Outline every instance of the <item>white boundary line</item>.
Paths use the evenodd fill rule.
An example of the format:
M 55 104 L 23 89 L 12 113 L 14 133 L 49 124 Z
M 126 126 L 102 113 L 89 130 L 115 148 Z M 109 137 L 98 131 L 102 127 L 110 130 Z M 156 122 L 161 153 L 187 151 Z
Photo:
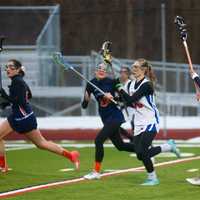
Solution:
M 84 178 L 76 178 L 74 179 L 62 181 L 59 181 L 51 183 L 49 183 L 41 185 L 34 186 L 30 186 L 26 188 L 18 189 L 11 191 L 0 193 L 0 199 L 5 198 L 11 197 L 12 196 L 16 196 L 25 193 L 39 190 L 53 187 L 70 184 L 86 181 Z M 187 162 L 195 160 L 200 160 L 200 156 L 196 156 L 198 157 L 194 157 L 188 158 L 175 160 L 159 163 L 155 164 L 156 167 L 164 166 Z M 143 165 L 142 167 L 131 168 L 129 169 L 125 169 L 113 172 L 105 173 L 100 176 L 103 177 L 118 175 L 123 173 L 134 172 L 138 171 L 139 170 L 144 170 L 144 169 Z
M 22 147 L 8 148 L 6 148 L 6 151 L 13 151 L 20 150 L 33 149 L 35 147 L 23 147 L 22 145 Z
M 75 144 L 65 143 L 67 144 L 63 143 L 61 143 L 59 144 L 63 147 L 67 147 L 82 148 L 90 147 L 94 148 L 95 146 L 95 144 L 93 143 L 83 143 Z M 18 143 L 14 144 L 16 143 L 8 143 L 7 145 L 6 143 L 6 148 L 13 147 L 23 147 L 35 148 L 37 147 L 33 144 L 25 143 L 22 144 Z M 177 143 L 177 147 L 195 147 L 200 148 L 200 144 L 198 143 L 191 144 L 183 143 Z M 113 148 L 114 146 L 114 145 L 110 143 L 106 143 L 105 145 L 104 143 L 104 147 L 106 147 Z M 163 142 L 161 143 L 155 143 L 155 146 L 157 146 L 163 143 Z

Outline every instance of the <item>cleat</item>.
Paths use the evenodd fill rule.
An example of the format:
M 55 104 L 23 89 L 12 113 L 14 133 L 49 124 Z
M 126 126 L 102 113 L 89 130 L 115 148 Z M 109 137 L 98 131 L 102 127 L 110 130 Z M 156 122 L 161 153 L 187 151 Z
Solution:
M 101 177 L 100 173 L 94 171 L 84 176 L 84 179 L 91 180 L 100 179 Z
M 181 158 L 180 150 L 181 149 L 177 148 L 175 141 L 171 139 L 172 140 L 168 140 L 167 142 L 171 147 L 171 152 L 175 154 L 177 157 L 177 158 Z
M 194 178 L 187 178 L 186 181 L 193 185 L 199 185 L 200 187 L 200 177 L 196 177 Z
M 151 186 L 158 185 L 160 183 L 158 179 L 146 179 L 144 183 L 140 185 L 145 186 Z
M 6 166 L 4 167 L 0 167 L 0 171 L 3 173 L 7 173 L 9 170 L 10 169 Z
M 71 153 L 72 157 L 71 161 L 72 161 L 74 165 L 76 170 L 79 170 L 80 166 L 80 160 L 79 159 L 80 155 L 78 151 L 72 151 Z

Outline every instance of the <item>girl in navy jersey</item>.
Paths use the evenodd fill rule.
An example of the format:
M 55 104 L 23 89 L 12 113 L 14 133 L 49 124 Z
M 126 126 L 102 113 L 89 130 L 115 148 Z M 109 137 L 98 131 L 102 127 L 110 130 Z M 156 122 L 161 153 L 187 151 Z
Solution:
M 79 154 L 76 150 L 71 152 L 64 149 L 60 146 L 52 142 L 48 141 L 42 136 L 40 132 L 37 128 L 37 121 L 34 113 L 29 102 L 32 97 L 31 91 L 29 87 L 23 79 L 23 77 L 25 74 L 24 68 L 18 60 L 13 59 L 8 61 L 6 68 L 7 75 L 11 80 L 11 84 L 9 87 L 9 94 L 7 94 L 3 88 L 0 91 L 1 96 L 8 102 L 6 103 L 12 105 L 12 112 L 7 119 L 3 121 L 0 125 L 0 168 L 4 173 L 8 170 L 5 157 L 5 151 L 3 139 L 6 136 L 10 133 L 14 131 L 20 134 L 23 134 L 30 140 L 39 148 L 52 152 L 65 157 L 75 164 L 75 167 L 78 168 L 79 166 Z
M 121 124 L 125 121 L 122 113 L 120 109 L 113 103 L 109 99 L 110 96 L 115 96 L 116 89 L 115 87 L 116 81 L 112 79 L 107 77 L 106 65 L 103 63 L 97 67 L 95 74 L 97 76 L 90 81 L 106 93 L 106 95 L 101 94 L 98 90 L 91 86 L 92 85 L 87 84 L 85 92 L 84 99 L 82 103 L 82 108 L 87 108 L 88 102 L 89 104 L 91 94 L 93 94 L 95 98 L 98 103 L 99 113 L 104 126 L 98 134 L 95 140 L 95 162 L 93 171 L 83 178 L 90 179 L 99 179 L 100 177 L 101 164 L 103 160 L 104 154 L 104 150 L 103 143 L 109 138 L 118 150 L 123 151 L 134 152 L 134 145 L 130 143 L 124 143 L 120 135 L 120 128 Z

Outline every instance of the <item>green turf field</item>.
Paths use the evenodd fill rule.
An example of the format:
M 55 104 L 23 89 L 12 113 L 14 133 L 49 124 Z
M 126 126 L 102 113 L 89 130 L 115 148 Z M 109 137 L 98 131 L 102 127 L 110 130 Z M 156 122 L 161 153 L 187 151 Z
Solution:
M 78 183 L 33 192 L 10 198 L 24 200 L 30 199 L 53 200 L 57 199 L 80 200 L 90 200 L 94 199 L 107 200 L 127 200 L 132 199 L 141 200 L 146 199 L 161 200 L 184 200 L 192 200 L 200 198 L 200 187 L 189 185 L 184 178 L 196 176 L 199 172 L 187 172 L 188 169 L 200 167 L 200 160 L 197 160 L 179 164 L 157 168 L 157 172 L 161 183 L 157 186 L 149 187 L 140 186 L 146 176 L 144 172 L 132 173 L 128 173 L 110 177 L 107 177 L 97 181 L 86 181 Z M 9 166 L 14 169 L 7 174 L 0 174 L 0 192 L 21 188 L 29 186 L 62 180 L 70 179 L 83 176 L 90 171 L 93 164 L 94 148 L 80 148 L 81 158 L 81 168 L 79 172 L 72 171 L 68 172 L 62 172 L 58 169 L 73 167 L 66 159 L 38 149 L 30 149 L 9 151 L 7 152 Z M 133 157 L 130 157 L 128 153 L 124 152 L 120 152 L 113 148 L 105 148 L 105 158 L 104 160 L 103 169 L 123 169 L 141 166 L 141 163 Z M 182 152 L 191 152 L 200 155 L 200 148 L 182 148 Z M 156 162 L 161 162 L 174 159 L 175 158 L 156 158 Z

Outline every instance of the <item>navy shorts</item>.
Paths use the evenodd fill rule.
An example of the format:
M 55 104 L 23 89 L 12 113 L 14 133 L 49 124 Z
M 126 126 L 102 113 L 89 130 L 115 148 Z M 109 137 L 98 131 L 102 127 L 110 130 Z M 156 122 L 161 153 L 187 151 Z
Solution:
M 36 118 L 34 114 L 32 114 L 26 118 L 20 120 L 15 118 L 12 114 L 7 118 L 7 119 L 9 123 L 13 130 L 19 133 L 26 133 L 32 131 L 32 130 L 37 129 L 37 122 Z

